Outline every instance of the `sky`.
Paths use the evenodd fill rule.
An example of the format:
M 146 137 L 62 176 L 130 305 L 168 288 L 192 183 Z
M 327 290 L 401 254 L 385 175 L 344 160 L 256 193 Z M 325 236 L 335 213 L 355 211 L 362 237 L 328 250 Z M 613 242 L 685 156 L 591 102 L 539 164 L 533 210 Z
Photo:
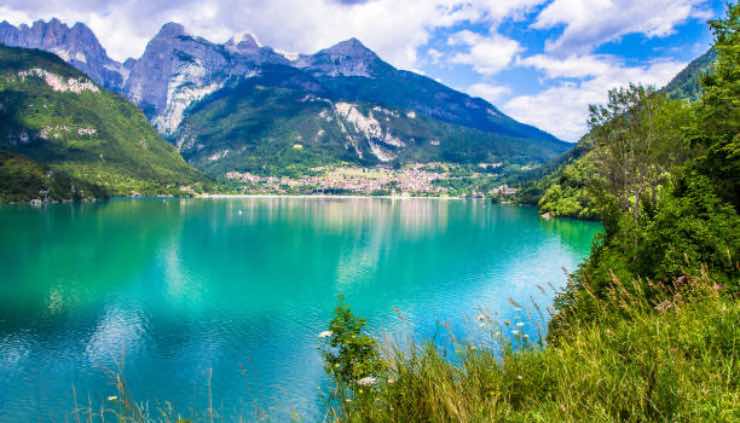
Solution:
M 396 67 L 421 73 L 453 88 L 487 100 L 514 118 L 546 130 L 567 141 L 577 141 L 586 131 L 587 105 L 606 101 L 608 90 L 631 82 L 663 86 L 689 62 L 709 49 L 712 38 L 705 21 L 724 14 L 724 2 L 720 0 L 178 0 L 4 0 L 0 7 L 0 19 L 16 25 L 56 17 L 70 25 L 79 21 L 89 25 L 112 58 L 120 61 L 141 55 L 147 43 L 165 22 L 181 22 L 191 33 L 219 43 L 239 34 L 250 33 L 262 44 L 287 53 L 312 53 L 354 36 Z

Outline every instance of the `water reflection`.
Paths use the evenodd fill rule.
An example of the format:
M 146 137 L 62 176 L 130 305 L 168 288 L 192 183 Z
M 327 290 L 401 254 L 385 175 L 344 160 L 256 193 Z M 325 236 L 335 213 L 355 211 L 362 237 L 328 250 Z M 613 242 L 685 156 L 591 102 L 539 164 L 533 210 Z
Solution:
M 508 301 L 509 297 L 527 305 L 532 300 L 549 304 L 552 294 L 539 292 L 535 285 L 563 285 L 562 267 L 574 268 L 586 253 L 598 226 L 576 221 L 547 222 L 538 218 L 536 210 L 463 201 L 367 199 L 246 198 L 222 200 L 120 200 L 102 204 L 76 206 L 62 205 L 43 210 L 0 208 L 0 304 L 0 420 L 38 419 L 46 415 L 63 415 L 71 409 L 70 386 L 76 385 L 79 395 L 101 402 L 112 390 L 109 372 L 125 362 L 123 372 L 137 397 L 168 399 L 183 407 L 203 403 L 208 369 L 214 370 L 214 394 L 231 413 L 250 413 L 256 404 L 285 416 L 294 406 L 309 416 L 318 411 L 317 392 L 323 379 L 316 334 L 326 326 L 340 292 L 358 314 L 368 317 L 374 331 L 398 337 L 435 335 L 438 321 L 451 321 L 451 329 L 467 337 L 475 327 L 471 314 L 484 307 L 503 318 L 522 320 Z

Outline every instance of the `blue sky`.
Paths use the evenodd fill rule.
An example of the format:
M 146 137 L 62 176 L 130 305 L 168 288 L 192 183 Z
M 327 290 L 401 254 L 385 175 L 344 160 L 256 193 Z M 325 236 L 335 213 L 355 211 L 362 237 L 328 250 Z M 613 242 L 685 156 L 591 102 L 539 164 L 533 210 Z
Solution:
M 56 17 L 70 24 L 80 21 L 91 27 L 111 57 L 117 60 L 140 56 L 148 41 L 165 22 L 174 21 L 184 24 L 190 32 L 216 42 L 223 42 L 236 34 L 247 32 L 254 34 L 261 43 L 287 53 L 309 53 L 354 36 L 395 66 L 419 72 L 469 94 L 485 98 L 514 118 L 541 127 L 568 141 L 576 141 L 586 130 L 587 104 L 605 101 L 608 89 L 632 82 L 662 86 L 692 59 L 706 51 L 712 42 L 705 20 L 723 14 L 723 0 L 269 0 L 75 0 L 5 0 L 0 7 L 0 18 L 18 24 Z

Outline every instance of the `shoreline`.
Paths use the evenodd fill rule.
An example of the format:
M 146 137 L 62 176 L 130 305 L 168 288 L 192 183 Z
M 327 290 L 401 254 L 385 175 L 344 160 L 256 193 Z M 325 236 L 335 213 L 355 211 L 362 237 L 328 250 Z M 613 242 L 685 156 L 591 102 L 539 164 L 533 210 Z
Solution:
M 485 197 L 470 197 L 470 198 L 454 196 L 422 196 L 400 195 L 377 195 L 355 194 L 339 194 L 335 195 L 331 194 L 201 194 L 191 197 L 195 199 L 227 199 L 250 198 L 303 198 L 330 199 L 334 198 L 339 199 L 391 199 L 395 200 L 410 199 L 424 199 L 447 200 L 485 200 Z
M 334 194 L 198 194 L 189 196 L 167 195 L 158 195 L 146 195 L 132 196 L 128 195 L 112 196 L 105 198 L 87 198 L 83 200 L 70 200 L 66 199 L 62 201 L 35 202 L 31 200 L 18 201 L 12 202 L 0 201 L 0 205 L 21 206 L 28 206 L 32 208 L 39 208 L 51 205 L 64 204 L 91 204 L 109 201 L 124 200 L 140 200 L 155 199 L 159 200 L 178 199 L 201 199 L 205 200 L 230 199 L 268 198 L 319 199 L 388 199 L 392 200 L 421 199 L 426 199 L 444 201 L 485 200 L 489 198 L 483 197 L 436 196 L 389 195 L 342 194 L 332 195 Z

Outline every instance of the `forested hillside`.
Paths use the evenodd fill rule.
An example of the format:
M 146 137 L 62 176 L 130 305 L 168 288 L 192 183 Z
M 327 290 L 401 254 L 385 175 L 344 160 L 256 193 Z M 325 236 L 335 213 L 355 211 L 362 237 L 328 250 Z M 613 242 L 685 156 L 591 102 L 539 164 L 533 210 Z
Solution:
M 23 201 L 31 199 L 63 200 L 137 194 L 181 193 L 183 188 L 190 190 L 203 181 L 203 177 L 186 163 L 175 149 L 160 138 L 140 111 L 130 103 L 100 88 L 80 72 L 52 54 L 30 49 L 0 47 L 0 199 L 7 201 Z

